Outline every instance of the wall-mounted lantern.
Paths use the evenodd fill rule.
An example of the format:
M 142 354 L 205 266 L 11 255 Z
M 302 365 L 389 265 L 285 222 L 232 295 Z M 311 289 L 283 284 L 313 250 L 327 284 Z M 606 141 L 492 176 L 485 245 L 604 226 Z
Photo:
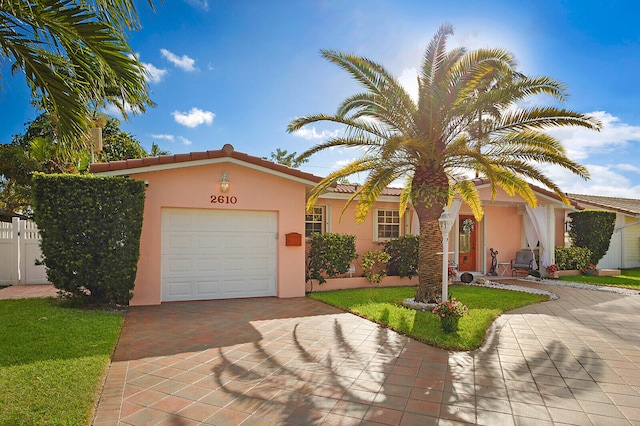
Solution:
M 226 171 L 224 171 L 221 180 L 219 181 L 220 187 L 220 191 L 223 193 L 228 193 L 230 186 L 230 182 L 228 181 Z

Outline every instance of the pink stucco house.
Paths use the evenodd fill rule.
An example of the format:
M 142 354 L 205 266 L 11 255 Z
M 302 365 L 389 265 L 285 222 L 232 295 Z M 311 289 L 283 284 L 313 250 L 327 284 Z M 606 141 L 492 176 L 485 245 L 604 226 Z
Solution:
M 239 152 L 228 144 L 219 150 L 92 164 L 91 172 L 105 176 L 124 176 L 145 181 L 147 185 L 138 271 L 131 305 L 149 305 L 175 301 L 267 296 L 296 297 L 305 295 L 305 234 L 312 232 L 329 232 L 355 234 L 358 253 L 378 249 L 379 241 L 416 232 L 418 219 L 410 208 L 403 217 L 399 216 L 399 189 L 387 188 L 364 223 L 355 223 L 355 203 L 339 218 L 345 202 L 356 189 L 354 185 L 338 185 L 321 197 L 311 215 L 304 212 L 307 192 L 320 181 L 320 177 Z M 484 201 L 485 215 L 482 221 L 476 222 L 467 206 L 456 200 L 450 209 L 456 219 L 450 238 L 450 250 L 461 271 L 489 272 L 491 262 L 489 248 L 499 250 L 499 263 L 508 263 L 518 250 L 535 247 L 542 267 L 553 263 L 553 248 L 564 245 L 564 219 L 566 211 L 574 208 L 564 205 L 554 193 L 534 187 L 539 203 L 536 209 L 527 208 L 523 200 L 500 191 L 495 199 L 491 200 L 489 184 L 477 179 L 476 184 Z M 504 264 L 498 272 L 510 274 Z M 356 262 L 355 276 L 361 272 Z

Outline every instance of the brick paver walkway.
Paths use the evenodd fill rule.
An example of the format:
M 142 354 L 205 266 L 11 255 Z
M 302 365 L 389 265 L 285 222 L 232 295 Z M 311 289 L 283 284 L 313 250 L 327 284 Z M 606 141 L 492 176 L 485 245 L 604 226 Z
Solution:
M 130 308 L 94 419 L 94 426 L 110 425 L 285 424 L 311 425 L 388 424 L 424 425 L 473 423 L 488 425 L 533 424 L 616 425 L 640 424 L 640 297 L 566 288 L 542 286 L 557 293 L 561 299 L 513 311 L 500 317 L 493 325 L 482 348 L 468 353 L 454 353 L 432 348 L 358 317 L 308 299 L 251 299 L 179 303 Z

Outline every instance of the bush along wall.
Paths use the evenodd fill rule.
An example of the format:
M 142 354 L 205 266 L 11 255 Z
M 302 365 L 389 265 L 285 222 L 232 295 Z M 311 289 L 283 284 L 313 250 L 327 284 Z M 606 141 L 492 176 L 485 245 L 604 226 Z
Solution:
M 111 304 L 128 304 L 134 285 L 140 249 L 140 239 L 144 201 L 144 182 L 120 177 L 97 177 L 73 175 L 35 174 L 34 179 L 34 217 L 42 236 L 41 246 L 48 279 L 58 288 L 87 303 L 96 305 Z
M 555 249 L 555 256 L 556 264 L 559 270 L 583 270 L 589 265 L 592 253 L 588 248 L 580 247 L 559 247 Z
M 596 265 L 604 256 L 609 248 L 610 242 L 615 226 L 616 215 L 613 211 L 585 210 L 570 213 L 571 222 L 571 226 L 569 230 L 569 235 L 574 246 L 590 248 L 591 252 L 590 263 Z
M 384 251 L 390 255 L 390 259 L 387 264 L 387 274 L 391 276 L 410 277 L 417 275 L 418 261 L 418 256 L 419 236 L 415 235 L 408 235 L 387 241 L 384 243 Z
M 306 278 L 307 281 L 314 279 L 321 284 L 326 282 L 325 277 L 335 277 L 348 272 L 351 262 L 357 258 L 354 235 L 347 235 L 332 233 L 314 233 L 309 238 L 310 245 L 309 256 Z

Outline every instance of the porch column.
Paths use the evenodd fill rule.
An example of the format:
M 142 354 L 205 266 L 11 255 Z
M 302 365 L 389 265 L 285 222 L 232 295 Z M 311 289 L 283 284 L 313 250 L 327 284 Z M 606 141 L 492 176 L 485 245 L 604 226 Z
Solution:
M 547 224 L 548 222 L 547 231 L 547 239 L 550 247 L 546 248 L 548 252 L 549 265 L 555 264 L 555 242 L 556 226 L 555 207 L 551 204 L 547 204 Z

